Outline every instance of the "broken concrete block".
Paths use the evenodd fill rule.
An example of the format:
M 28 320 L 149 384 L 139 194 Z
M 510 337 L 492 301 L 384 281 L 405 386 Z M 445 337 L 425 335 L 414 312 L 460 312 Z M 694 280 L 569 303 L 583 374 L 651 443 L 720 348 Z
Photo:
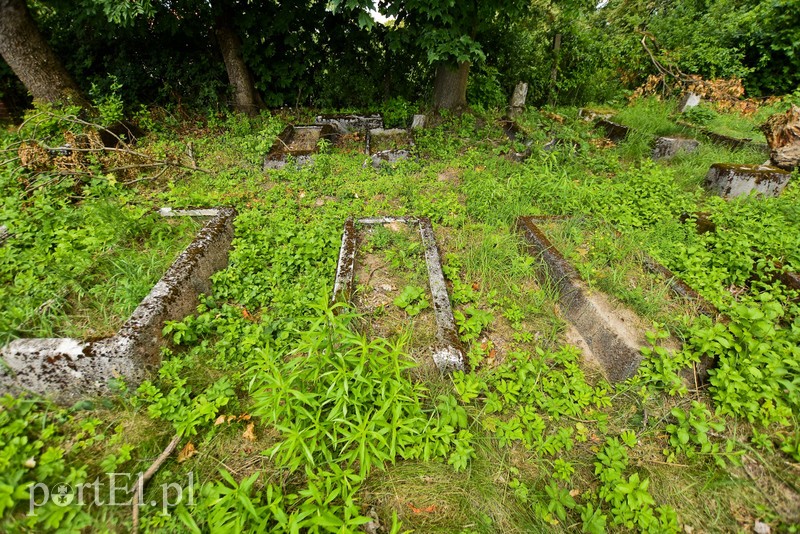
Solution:
M 690 153 L 696 150 L 700 145 L 699 141 L 693 139 L 676 137 L 659 137 L 656 140 L 651 156 L 653 160 L 670 158 L 681 152 Z
M 427 118 L 425 114 L 415 114 L 412 119 L 411 130 L 423 129 L 425 126 Z
M 628 135 L 630 131 L 628 127 L 605 119 L 601 119 L 594 124 L 597 126 L 604 129 L 605 133 L 605 137 L 614 142 L 619 142 L 625 139 Z
M 357 131 L 363 131 L 378 128 L 383 128 L 384 125 L 383 118 L 380 114 L 364 115 L 352 114 L 324 114 L 316 117 L 315 124 L 320 125 L 328 124 L 333 126 L 342 134 L 351 133 Z
M 678 108 L 680 113 L 685 113 L 686 111 L 699 105 L 701 101 L 701 96 L 696 94 L 692 92 L 688 92 L 680 100 Z
M 160 365 L 163 327 L 167 321 L 181 320 L 196 309 L 198 294 L 211 292 L 210 275 L 227 266 L 229 249 L 233 238 L 234 208 L 222 208 L 201 230 L 192 242 L 178 257 L 117 333 L 113 337 L 87 341 L 68 338 L 40 339 L 17 339 L 0 349 L 0 355 L 6 366 L 0 366 L 0 392 L 18 393 L 25 390 L 51 398 L 60 403 L 72 403 L 83 397 L 109 393 L 112 379 L 124 379 L 129 387 L 135 387 L 148 374 Z
M 771 197 L 779 195 L 787 185 L 791 177 L 791 173 L 782 169 L 766 165 L 718 164 L 714 164 L 707 173 L 705 181 L 705 186 L 707 190 L 725 198 L 732 198 L 749 194 L 753 191 Z
M 9 236 L 8 228 L 4 225 L 0 225 L 0 246 L 4 245 Z

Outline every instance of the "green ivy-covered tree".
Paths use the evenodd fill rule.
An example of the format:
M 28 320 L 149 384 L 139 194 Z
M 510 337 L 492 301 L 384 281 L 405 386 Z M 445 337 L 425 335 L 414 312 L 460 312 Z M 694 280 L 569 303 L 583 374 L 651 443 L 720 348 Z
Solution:
M 40 32 L 24 0 L 0 0 L 0 54 L 23 84 L 35 100 L 47 102 L 69 102 L 83 106 L 88 105 L 73 78 L 67 71 Z
M 436 68 L 433 93 L 433 105 L 435 109 L 456 109 L 465 107 L 468 76 L 471 63 L 485 58 L 486 53 L 481 44 L 481 34 L 494 26 L 506 24 L 526 8 L 530 3 L 522 0 L 493 0 L 477 2 L 456 2 L 449 0 L 380 0 L 377 5 L 381 14 L 394 19 L 393 27 L 395 31 L 390 34 L 389 46 L 395 48 L 411 45 L 421 47 L 426 53 L 428 62 Z M 334 0 L 333 4 L 338 8 L 361 10 L 364 15 L 374 4 L 369 0 Z M 371 20 L 365 16 L 361 18 L 362 24 L 370 24 Z
M 90 0 L 102 7 L 109 20 L 123 26 L 131 24 L 139 17 L 152 18 L 159 12 L 163 16 L 174 17 L 177 25 L 183 24 L 176 21 L 190 21 L 195 20 L 210 21 L 210 27 L 218 45 L 227 73 L 232 95 L 232 106 L 236 111 L 254 115 L 264 105 L 260 95 L 256 88 L 250 68 L 244 61 L 242 40 L 235 29 L 235 19 L 237 12 L 248 11 L 250 1 L 226 0 L 203 1 L 199 0 L 182 0 L 178 2 L 170 2 L 159 0 L 143 0 L 139 2 L 120 2 L 113 0 Z

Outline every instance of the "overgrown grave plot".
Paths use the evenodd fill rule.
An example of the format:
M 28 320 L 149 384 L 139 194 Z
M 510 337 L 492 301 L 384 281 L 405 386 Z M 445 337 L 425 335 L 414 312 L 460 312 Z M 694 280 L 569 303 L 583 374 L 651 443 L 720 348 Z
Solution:
M 566 317 L 575 327 L 590 351 L 589 357 L 598 363 L 609 380 L 615 383 L 635 375 L 642 358 L 641 348 L 647 346 L 646 332 L 653 329 L 652 321 L 675 327 L 686 323 L 687 318 L 716 314 L 715 308 L 666 269 L 645 254 L 630 250 L 617 250 L 615 255 L 610 253 L 612 242 L 620 236 L 610 229 L 578 218 L 537 216 L 528 216 L 517 219 L 517 227 L 528 242 L 530 251 L 540 259 L 539 277 L 552 279 L 560 291 L 559 302 Z M 703 361 L 691 374 L 696 386 L 703 378 L 711 362 Z M 671 338 L 662 343 L 665 347 L 675 349 L 679 347 L 677 340 Z M 652 323 L 645 322 L 642 317 L 649 319 Z
M 354 113 L 352 114 L 326 114 L 318 115 L 315 119 L 315 125 L 329 125 L 335 128 L 338 135 L 335 141 L 336 147 L 345 152 L 370 154 L 370 145 L 369 132 L 373 129 L 384 129 L 384 123 L 382 115 L 378 114 L 363 115 Z
M 0 346 L 18 337 L 63 337 L 94 338 L 112 336 L 202 226 L 192 218 L 166 219 L 154 214 L 139 215 L 139 209 L 125 210 L 106 204 L 95 205 L 87 203 L 61 222 L 64 226 L 55 231 L 55 239 L 46 231 L 47 221 L 40 232 L 39 222 L 27 220 L 25 213 L 12 222 L 7 249 L 0 250 L 0 275 L 4 289 L 0 304 L 4 311 L 0 324 Z
M 761 260 L 765 268 L 766 282 L 771 283 L 779 282 L 788 290 L 797 293 L 792 298 L 796 300 L 800 299 L 800 273 L 794 272 L 779 259 L 769 255 L 764 255 Z M 717 229 L 717 225 L 711 218 L 709 213 L 700 212 L 696 212 L 691 214 L 685 213 L 680 217 L 680 221 L 684 223 L 689 220 L 693 220 L 695 228 L 698 234 L 716 233 Z M 760 281 L 756 273 L 753 273 L 748 281 L 751 283 Z M 731 288 L 735 291 L 740 291 L 745 288 Z
M 304 125 L 300 126 L 288 125 L 278 136 L 265 158 L 263 166 L 264 169 L 281 169 L 285 167 L 290 158 L 302 165 L 312 160 L 311 156 L 319 150 L 319 145 L 321 141 L 335 142 L 339 135 L 334 127 L 328 123 L 321 125 Z
M 108 393 L 113 380 L 122 379 L 134 383 L 141 381 L 147 373 L 160 364 L 160 348 L 163 327 L 167 321 L 182 319 L 194 310 L 199 294 L 210 291 L 210 275 L 227 265 L 228 252 L 233 236 L 233 220 L 236 212 L 231 207 L 210 211 L 161 211 L 164 216 L 212 216 L 194 239 L 178 257 L 113 336 L 93 338 L 24 338 L 15 340 L 3 347 L 0 351 L 5 367 L 0 375 L 0 388 L 11 393 L 26 390 L 66 403 L 87 396 Z
M 413 134 L 410 130 L 399 128 L 383 129 L 385 128 L 374 128 L 367 130 L 366 151 L 371 157 L 373 166 L 377 168 L 385 163 L 392 164 L 400 160 L 409 158 L 415 145 Z
M 511 150 L 507 153 L 507 157 L 512 161 L 520 162 L 524 161 L 530 157 L 532 153 L 531 146 L 533 142 L 527 138 L 529 137 L 528 133 L 514 118 L 508 117 L 504 117 L 498 121 L 498 125 L 502 130 L 506 138 L 514 145 Z M 517 149 L 524 147 L 521 151 Z M 557 143 L 558 139 L 552 142 Z
M 378 217 L 354 220 L 350 219 L 345 223 L 334 288 L 333 301 L 350 302 L 365 315 L 367 321 L 363 326 L 368 333 L 380 337 L 391 337 L 407 330 L 411 332 L 411 351 L 424 373 L 433 369 L 431 361 L 439 371 L 463 370 L 465 366 L 464 356 L 442 270 L 440 257 L 431 222 L 426 218 L 396 217 Z
M 681 133 L 672 133 L 668 135 L 663 135 L 649 131 L 642 131 L 623 124 L 605 119 L 600 119 L 595 122 L 595 126 L 604 132 L 604 137 L 613 144 L 619 144 L 627 139 L 635 137 L 646 142 L 650 150 L 650 158 L 654 160 L 674 158 L 677 154 L 695 152 L 701 144 L 695 139 L 685 136 Z

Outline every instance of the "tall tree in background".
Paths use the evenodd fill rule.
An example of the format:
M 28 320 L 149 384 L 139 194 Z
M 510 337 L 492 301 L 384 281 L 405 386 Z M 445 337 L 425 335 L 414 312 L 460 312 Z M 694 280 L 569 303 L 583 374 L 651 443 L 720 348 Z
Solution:
M 110 21 L 123 25 L 131 24 L 138 16 L 153 17 L 157 12 L 167 16 L 173 16 L 184 21 L 198 18 L 213 21 L 211 29 L 216 38 L 229 80 L 233 101 L 233 107 L 236 111 L 255 115 L 264 104 L 255 86 L 251 71 L 244 60 L 242 41 L 236 30 L 235 19 L 237 13 L 247 11 L 249 2 L 238 2 L 234 0 L 182 0 L 178 2 L 171 2 L 164 0 L 143 0 L 139 2 L 120 2 L 116 0 L 92 0 L 102 7 Z
M 233 106 L 236 111 L 252 115 L 256 114 L 260 108 L 265 107 L 254 83 L 252 73 L 244 61 L 241 40 L 234 28 L 233 7 L 229 0 L 213 0 L 212 7 L 215 11 L 215 25 L 214 29 L 226 69 L 233 94 Z
M 481 34 L 492 27 L 504 24 L 524 10 L 529 2 L 518 0 L 483 0 L 479 2 L 453 2 L 445 0 L 382 0 L 379 7 L 383 13 L 396 18 L 395 26 L 399 29 L 408 32 L 426 52 L 429 63 L 436 66 L 433 96 L 434 109 L 458 109 L 466 106 L 466 92 L 470 66 L 473 61 L 485 59 L 485 52 L 480 42 Z
M 466 92 L 470 66 L 473 61 L 485 59 L 485 53 L 480 42 L 481 33 L 493 27 L 506 23 L 525 9 L 530 2 L 522 0 L 486 0 L 471 2 L 456 2 L 449 0 L 381 0 L 377 3 L 380 11 L 385 16 L 394 18 L 393 26 L 396 30 L 391 37 L 390 45 L 396 48 L 409 45 L 421 47 L 426 53 L 429 64 L 435 66 L 433 105 L 435 109 L 458 109 L 466 106 Z M 364 13 L 375 6 L 372 0 L 333 0 L 333 6 L 360 10 Z
M 77 85 L 40 33 L 30 13 L 24 0 L 0 0 L 0 54 L 36 101 L 51 102 L 68 102 L 84 106 L 88 106 Z

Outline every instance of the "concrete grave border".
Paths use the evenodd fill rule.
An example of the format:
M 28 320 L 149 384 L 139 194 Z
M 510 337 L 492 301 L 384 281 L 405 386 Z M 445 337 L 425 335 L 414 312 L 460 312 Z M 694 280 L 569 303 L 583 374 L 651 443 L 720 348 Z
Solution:
M 181 320 L 196 309 L 198 295 L 211 290 L 210 275 L 228 265 L 228 253 L 234 236 L 233 223 L 237 212 L 232 207 L 212 210 L 174 210 L 163 208 L 159 212 L 165 216 L 190 216 L 211 217 L 194 239 L 172 264 L 115 335 L 107 338 L 84 340 L 69 338 L 26 338 L 14 340 L 0 349 L 0 357 L 5 365 L 5 369 L 0 368 L 0 390 L 15 394 L 25 390 L 51 398 L 60 403 L 72 403 L 84 397 L 110 393 L 109 380 L 124 378 L 130 387 L 144 380 L 148 373 L 159 366 L 163 327 L 166 321 Z
M 739 150 L 748 147 L 768 153 L 769 153 L 769 148 L 767 144 L 754 141 L 752 138 L 737 138 L 717 133 L 705 127 L 696 125 L 682 120 L 678 120 L 674 122 L 680 126 L 702 134 L 715 144 L 725 146 L 733 150 Z
M 771 262 L 778 272 L 772 273 L 771 281 L 778 281 L 784 284 L 788 288 L 793 290 L 800 291 L 800 274 L 795 272 L 786 270 L 784 264 L 773 257 L 765 256 L 764 259 Z M 695 219 L 695 226 L 697 233 L 702 234 L 712 232 L 716 232 L 717 227 L 715 222 L 710 219 L 707 213 L 697 212 L 691 214 L 685 213 L 680 217 L 680 221 L 683 223 L 691 217 Z
M 502 129 L 503 133 L 512 143 L 521 142 L 526 148 L 523 152 L 518 152 L 511 150 L 505 155 L 509 160 L 520 163 L 528 159 L 532 154 L 532 141 L 525 139 L 526 135 L 525 131 L 517 122 L 513 117 L 505 116 L 497 121 L 498 126 Z
M 361 131 L 384 127 L 384 122 L 382 114 L 361 115 L 359 114 L 322 114 L 315 117 L 315 125 L 322 125 L 329 124 L 334 126 L 342 133 L 349 133 L 355 131 Z
M 371 217 L 354 220 L 350 217 L 345 223 L 342 238 L 342 243 L 338 260 L 332 300 L 336 302 L 350 302 L 353 290 L 358 243 L 358 230 L 356 225 L 371 226 L 394 223 L 417 224 L 424 249 L 424 252 L 437 327 L 437 342 L 433 349 L 433 361 L 441 372 L 448 372 L 466 369 L 466 361 L 456 325 L 441 265 L 441 260 L 431 221 L 426 217 Z
M 617 143 L 627 138 L 632 130 L 630 127 L 605 119 L 599 119 L 594 123 L 596 127 L 602 128 L 605 132 L 605 137 L 611 141 Z
M 319 148 L 315 147 L 309 150 L 289 150 L 292 140 L 297 130 L 319 130 L 319 139 L 335 140 L 339 135 L 336 128 L 331 124 L 297 125 L 290 124 L 285 127 L 277 137 L 263 161 L 262 170 L 278 170 L 283 168 L 289 155 L 297 159 L 300 164 L 305 163 L 312 155 L 317 153 Z
M 642 360 L 641 348 L 645 345 L 643 332 L 638 331 L 614 310 L 609 314 L 606 300 L 602 293 L 592 293 L 577 271 L 547 238 L 537 223 L 567 219 L 571 216 L 519 216 L 514 226 L 525 238 L 530 253 L 540 259 L 537 278 L 553 280 L 559 291 L 559 303 L 565 314 L 586 343 L 608 379 L 612 382 L 622 381 L 634 375 Z M 667 269 L 647 256 L 644 261 L 645 266 L 669 279 L 670 286 L 680 297 L 699 302 L 701 313 L 716 315 L 716 309 L 692 289 Z M 710 365 L 710 361 L 703 361 L 685 378 L 689 383 L 696 372 L 700 380 L 704 379 Z

